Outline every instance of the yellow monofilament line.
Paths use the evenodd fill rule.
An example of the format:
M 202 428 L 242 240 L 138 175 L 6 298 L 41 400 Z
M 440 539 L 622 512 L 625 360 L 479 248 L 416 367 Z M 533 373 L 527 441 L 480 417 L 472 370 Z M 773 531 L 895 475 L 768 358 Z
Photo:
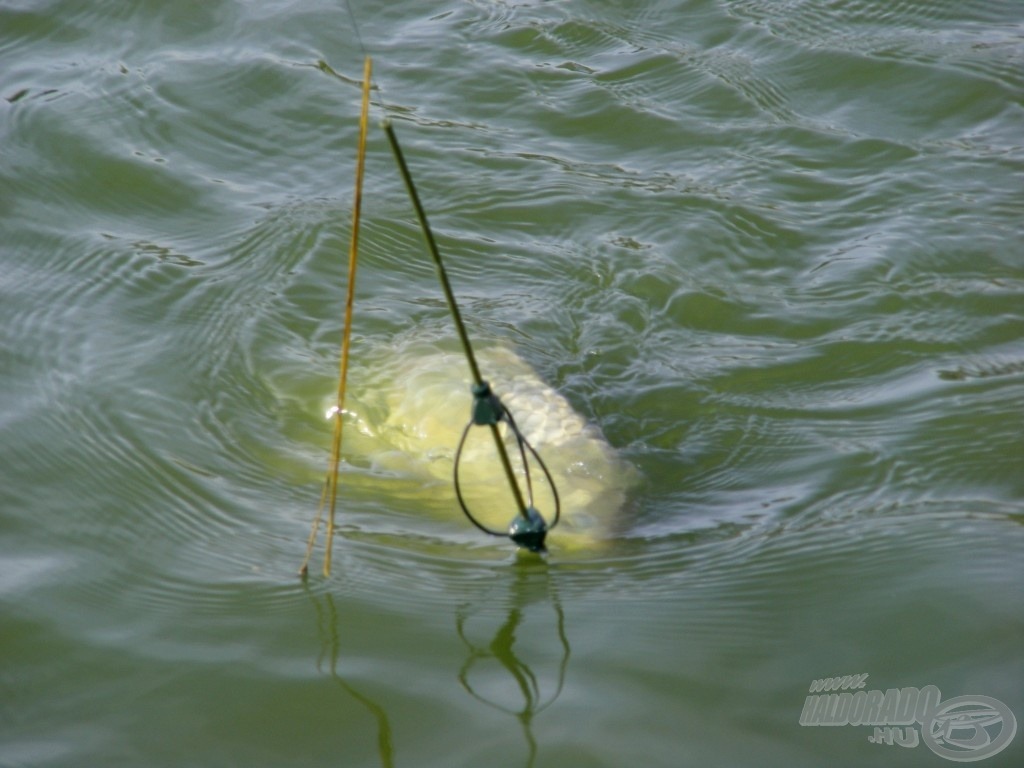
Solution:
M 308 566 L 326 501 L 329 497 L 329 512 L 326 530 L 326 546 L 322 573 L 326 578 L 330 573 L 342 438 L 343 414 L 348 367 L 357 261 L 363 177 L 364 173 L 371 76 L 371 58 L 365 56 L 362 86 L 362 100 L 353 204 L 352 231 L 349 254 L 348 281 L 343 332 L 339 368 L 339 380 L 334 418 L 332 448 L 329 469 L 307 546 L 306 554 L 300 572 L 303 577 L 308 573 Z

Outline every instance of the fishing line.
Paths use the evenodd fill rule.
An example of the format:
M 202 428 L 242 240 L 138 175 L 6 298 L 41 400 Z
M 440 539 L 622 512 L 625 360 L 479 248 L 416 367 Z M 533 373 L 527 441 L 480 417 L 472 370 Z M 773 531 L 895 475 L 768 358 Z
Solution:
M 363 41 L 359 24 L 351 4 L 349 0 L 344 0 L 344 5 L 348 14 L 351 23 L 354 36 L 364 61 L 368 61 L 371 57 Z M 383 90 L 379 84 L 371 79 L 370 86 L 371 91 L 376 89 L 378 97 L 377 100 L 377 105 L 384 114 L 387 115 L 387 109 L 384 104 L 383 97 Z

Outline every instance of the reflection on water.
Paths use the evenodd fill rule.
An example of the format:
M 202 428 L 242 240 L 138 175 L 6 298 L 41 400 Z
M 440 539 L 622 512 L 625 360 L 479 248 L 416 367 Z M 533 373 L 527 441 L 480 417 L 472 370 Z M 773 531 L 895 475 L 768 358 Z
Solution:
M 524 562 L 520 562 L 513 580 L 508 584 L 507 607 L 495 616 L 488 616 L 486 610 L 495 601 L 487 600 L 480 604 L 466 603 L 456 612 L 456 631 L 469 653 L 457 677 L 463 689 L 477 700 L 513 717 L 522 729 L 528 749 L 527 766 L 533 766 L 537 755 L 537 743 L 533 731 L 533 718 L 557 700 L 564 686 L 571 650 L 566 632 L 564 612 L 556 589 L 544 562 L 532 569 Z M 561 655 L 553 669 L 549 663 L 555 659 L 535 660 L 529 650 L 517 649 L 517 634 L 531 631 L 535 623 L 542 627 L 535 631 L 545 637 L 550 648 L 558 646 Z M 480 642 L 476 637 L 487 637 L 502 612 L 505 617 L 497 626 L 488 642 Z M 504 673 L 486 671 L 489 661 L 496 661 Z M 544 616 L 549 605 L 553 615 Z M 542 671 L 534 672 L 535 665 Z
M 509 716 L 521 728 L 527 749 L 524 765 L 530 768 L 535 765 L 538 753 L 538 742 L 534 734 L 534 718 L 557 700 L 565 685 L 571 652 L 561 600 L 546 562 L 532 556 L 523 556 L 516 564 L 507 582 L 503 581 L 476 600 L 464 602 L 456 608 L 454 619 L 455 634 L 465 648 L 466 658 L 456 675 L 461 688 L 472 698 Z M 389 768 L 395 764 L 391 721 L 384 705 L 347 680 L 339 671 L 342 648 L 339 614 L 333 594 L 314 595 L 306 586 L 306 592 L 315 610 L 320 651 L 316 664 L 317 672 L 326 673 L 343 691 L 372 715 L 377 725 L 377 750 L 381 766 Z
M 381 765 L 385 768 L 390 768 L 394 765 L 391 727 L 387 712 L 382 706 L 345 680 L 338 671 L 338 663 L 341 652 L 341 643 L 338 614 L 333 597 L 329 592 L 324 594 L 321 599 L 306 590 L 315 610 L 317 619 L 317 631 L 320 642 L 320 654 L 317 659 L 316 668 L 321 673 L 326 661 L 330 678 L 350 696 L 369 711 L 377 723 L 378 749 Z

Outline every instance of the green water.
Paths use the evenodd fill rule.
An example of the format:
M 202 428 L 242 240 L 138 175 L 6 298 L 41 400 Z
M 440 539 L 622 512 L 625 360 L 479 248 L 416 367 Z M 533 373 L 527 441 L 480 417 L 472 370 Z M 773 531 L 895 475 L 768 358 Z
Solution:
M 459 518 L 428 515 L 385 480 L 355 488 L 343 502 L 332 577 L 296 579 L 331 439 L 321 406 L 336 384 L 363 52 L 343 4 L 299 3 L 0 3 L 0 766 L 916 766 L 953 764 L 928 748 L 871 742 L 873 726 L 800 724 L 812 680 L 868 673 L 865 690 L 937 686 L 943 697 L 990 696 L 1024 721 L 1024 6 L 1016 0 L 853 2 L 353 2 L 362 42 L 376 59 L 374 122 L 390 114 L 406 150 L 474 338 L 514 349 L 642 475 L 612 538 L 592 550 L 521 559 Z M 356 364 L 412 333 L 444 343 L 453 331 L 384 134 L 370 136 L 354 349 Z M 982 766 L 1024 764 L 1020 733 Z

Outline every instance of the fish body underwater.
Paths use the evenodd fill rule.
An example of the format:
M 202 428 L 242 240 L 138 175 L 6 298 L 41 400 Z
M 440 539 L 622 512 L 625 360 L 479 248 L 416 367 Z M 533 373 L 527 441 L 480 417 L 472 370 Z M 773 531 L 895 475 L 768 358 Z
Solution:
M 464 354 L 431 341 L 405 341 L 379 347 L 352 366 L 344 411 L 343 474 L 338 485 L 342 495 L 347 484 L 372 489 L 379 495 L 412 500 L 417 508 L 447 519 L 463 519 L 454 491 L 453 472 L 456 449 L 472 411 L 471 377 Z M 551 529 L 546 543 L 554 550 L 598 549 L 606 545 L 621 526 L 621 516 L 639 476 L 635 468 L 617 454 L 598 429 L 577 412 L 566 398 L 545 382 L 529 364 L 506 346 L 481 347 L 476 356 L 483 376 L 513 416 L 522 434 L 541 456 L 557 489 L 561 512 L 558 524 Z M 519 512 L 488 427 L 473 426 L 469 432 L 460 462 L 460 488 L 473 516 L 492 530 L 505 531 Z M 531 461 L 531 475 L 535 507 L 551 526 L 556 505 L 543 471 Z M 517 446 L 505 423 L 500 426 L 525 499 L 526 487 Z

